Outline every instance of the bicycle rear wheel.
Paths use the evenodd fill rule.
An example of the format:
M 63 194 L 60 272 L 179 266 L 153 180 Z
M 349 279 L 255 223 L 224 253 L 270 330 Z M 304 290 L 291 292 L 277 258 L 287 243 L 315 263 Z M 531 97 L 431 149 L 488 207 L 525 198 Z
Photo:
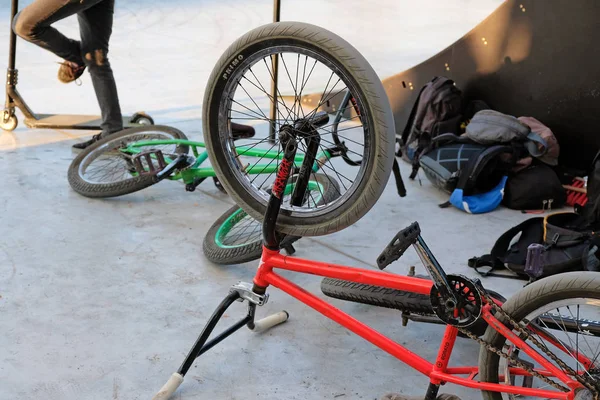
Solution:
M 132 160 L 134 153 L 129 153 L 124 150 L 138 142 L 151 141 L 147 146 L 134 147 L 134 152 L 139 152 L 151 150 L 160 150 L 164 155 L 173 157 L 177 154 L 187 154 L 190 146 L 183 144 L 152 144 L 152 140 L 164 140 L 181 139 L 186 141 L 187 137 L 179 130 L 168 126 L 150 125 L 131 128 L 109 135 L 90 146 L 80 153 L 72 162 L 68 170 L 68 180 L 73 190 L 84 196 L 92 198 L 103 198 L 120 196 L 138 191 L 150 186 L 157 182 L 154 176 L 146 175 L 140 175 L 135 172 Z
M 552 352 L 577 374 L 588 379 L 596 385 L 600 384 L 600 307 L 600 276 L 595 272 L 570 272 L 556 275 L 539 280 L 525 287 L 507 301 L 501 308 L 516 322 L 520 322 L 523 327 L 548 350 Z M 505 360 L 482 345 L 480 349 L 479 364 L 480 382 L 520 384 L 513 368 L 517 366 Z M 540 364 L 521 352 L 503 336 L 489 326 L 483 339 L 497 349 L 502 349 L 507 344 L 507 352 L 538 371 L 545 369 Z M 556 390 L 553 385 L 535 376 L 525 386 L 548 390 Z M 512 399 L 511 395 L 487 391 L 482 391 L 483 399 L 490 400 Z M 546 359 L 550 357 L 538 349 L 528 337 L 525 342 Z M 498 318 L 508 327 L 513 328 L 506 318 Z M 551 382 L 564 384 L 548 373 Z M 519 395 L 518 399 L 529 399 L 540 398 Z M 572 379 L 574 375 L 560 367 Z M 581 395 L 581 399 L 593 398 Z M 519 331 L 512 331 L 523 337 Z M 589 365 L 585 360 L 593 361 Z M 557 365 L 553 360 L 552 364 Z
M 325 204 L 294 206 L 287 202 L 282 205 L 276 228 L 279 232 L 297 236 L 325 235 L 345 228 L 360 219 L 374 204 L 381 194 L 389 178 L 393 162 L 395 133 L 394 121 L 388 99 L 380 80 L 369 64 L 355 48 L 336 35 L 316 26 L 295 22 L 281 22 L 260 27 L 246 34 L 231 45 L 215 66 L 205 92 L 203 115 L 203 124 L 205 139 L 211 162 L 220 181 L 236 203 L 255 219 L 262 219 L 269 196 L 267 189 L 274 181 L 275 173 L 264 173 L 265 165 L 278 166 L 279 157 L 268 159 L 254 152 L 249 160 L 250 150 L 262 145 L 267 150 L 281 155 L 283 148 L 278 136 L 282 131 L 291 132 L 298 141 L 296 168 L 300 166 L 302 157 L 307 155 L 306 143 L 309 138 L 319 138 L 318 150 L 322 153 L 329 147 L 335 146 L 330 125 L 318 126 L 309 119 L 320 110 L 330 110 L 329 106 L 349 92 L 354 102 L 349 107 L 347 118 L 337 125 L 337 139 L 345 141 L 354 157 L 362 161 L 359 166 L 349 166 L 341 159 L 320 157 L 319 172 L 340 183 L 340 197 Z M 230 123 L 249 123 L 257 130 L 254 138 L 234 142 Z M 275 58 L 279 62 L 279 76 L 276 93 L 269 92 L 274 75 Z M 296 128 L 298 121 L 309 121 L 310 132 L 301 132 Z M 270 115 L 271 105 L 274 105 L 275 115 Z M 269 136 L 269 128 L 275 132 L 274 138 Z
M 262 220 L 257 220 L 248 215 L 239 206 L 234 206 L 225 212 L 209 229 L 203 241 L 203 250 L 207 259 L 217 264 L 227 265 L 247 262 L 259 259 L 262 254 Z M 338 183 L 330 180 L 322 174 L 315 174 L 316 179 L 309 181 L 305 202 L 313 202 L 316 206 L 333 200 L 340 195 Z M 292 182 L 286 186 L 284 193 L 284 199 L 288 198 L 292 192 L 296 176 L 292 176 Z M 286 247 L 301 238 L 297 236 L 286 236 L 284 240 Z

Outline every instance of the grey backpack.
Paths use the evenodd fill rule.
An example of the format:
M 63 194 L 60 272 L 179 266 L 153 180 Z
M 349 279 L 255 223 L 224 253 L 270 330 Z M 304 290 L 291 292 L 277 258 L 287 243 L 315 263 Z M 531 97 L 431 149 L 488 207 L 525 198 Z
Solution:
M 543 138 L 539 135 L 531 131 L 530 127 L 526 125 L 513 116 L 508 115 L 492 110 L 482 110 L 475 114 L 466 128 L 466 136 L 475 142 L 485 145 L 507 144 L 516 142 L 523 143 L 530 154 L 534 157 L 542 157 L 549 147 Z M 538 148 L 537 144 L 542 144 Z

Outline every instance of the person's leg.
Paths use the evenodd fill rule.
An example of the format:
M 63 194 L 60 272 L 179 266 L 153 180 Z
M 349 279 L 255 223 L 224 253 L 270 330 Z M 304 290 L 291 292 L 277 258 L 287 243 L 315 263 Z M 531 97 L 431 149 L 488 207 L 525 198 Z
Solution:
M 103 0 L 78 14 L 81 37 L 81 49 L 82 57 L 90 73 L 102 116 L 102 137 L 123 129 L 123 124 L 117 89 L 113 73 L 108 59 L 109 41 L 112 31 L 114 8 L 114 0 Z
M 81 56 L 79 41 L 67 38 L 57 30 L 51 26 L 55 22 L 77 13 L 92 5 L 91 3 L 96 2 L 101 0 L 93 0 L 82 2 L 79 0 L 36 0 L 18 13 L 13 20 L 12 27 L 16 35 L 43 48 L 68 61 L 73 62 L 79 65 L 84 65 Z

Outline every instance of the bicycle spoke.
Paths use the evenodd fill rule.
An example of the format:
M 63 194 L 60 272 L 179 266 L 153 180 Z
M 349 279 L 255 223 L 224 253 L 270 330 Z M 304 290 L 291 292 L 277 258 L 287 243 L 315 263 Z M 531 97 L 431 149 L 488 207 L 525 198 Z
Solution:
M 577 331 L 578 333 L 580 331 L 579 320 L 579 305 L 577 305 L 577 317 L 573 316 L 573 314 L 571 311 L 569 306 L 566 307 L 569 312 L 570 313 L 572 318 L 574 318 L 576 325 Z M 579 353 L 579 336 L 581 336 L 577 333 L 576 336 L 576 351 L 578 355 Z M 591 352 L 592 350 L 585 336 L 586 335 L 583 335 L 583 339 Z
M 264 62 L 268 72 L 272 80 L 276 80 L 275 79 L 274 75 L 269 68 L 267 62 L 266 64 L 266 59 L 263 59 Z M 283 100 L 281 103 L 286 109 L 288 113 L 288 114 L 285 120 L 287 121 L 290 115 L 291 111 L 287 106 Z M 279 96 L 279 98 L 283 99 L 283 97 L 280 92 L 279 87 L 277 87 L 277 92 L 275 95 L 275 96 Z
M 273 176 L 272 172 L 270 175 L 269 173 L 258 187 L 263 188 L 268 179 Z M 275 160 L 271 160 L 271 162 L 264 167 L 266 168 L 263 168 L 263 172 L 271 163 Z M 279 156 L 283 151 L 283 149 L 280 149 L 278 152 L 277 156 L 279 157 Z M 260 175 L 258 175 L 250 182 L 254 182 L 254 180 Z
M 268 142 L 269 138 L 264 138 L 262 139 L 255 139 L 259 141 L 258 142 L 251 145 L 252 146 L 247 146 L 247 145 L 242 148 L 242 153 L 240 153 L 236 151 L 236 155 L 235 158 L 238 159 L 246 153 L 253 149 L 257 146 L 263 143 Z M 272 149 L 275 145 L 274 145 L 270 148 Z M 267 151 L 264 152 L 267 153 Z
M 234 237 L 236 238 L 229 243 L 231 244 L 235 244 L 239 238 L 243 237 L 243 235 L 247 232 L 249 228 L 253 227 L 260 226 L 257 222 L 248 216 L 246 216 L 242 219 L 247 221 L 243 227 L 238 229 L 240 231 Z M 242 243 L 248 243 L 247 239 L 246 241 Z M 237 223 L 236 226 L 237 228 Z
M 292 109 L 294 113 L 294 115 L 298 115 L 296 113 L 296 106 L 298 102 L 298 95 L 297 90 L 293 83 L 286 64 L 285 61 L 283 54 L 280 54 L 283 65 L 291 85 L 294 91 L 294 103 L 292 107 Z
M 253 103 L 261 112 L 261 113 L 265 120 L 269 120 L 269 119 L 260 108 L 256 102 L 255 102 L 253 97 L 251 96 L 240 82 L 239 85 L 242 89 L 248 96 Z
M 264 166 L 257 174 L 254 178 L 250 180 L 250 183 L 254 183 L 258 176 L 260 176 L 276 159 L 277 161 L 282 152 L 282 149 L 278 149 L 277 157 L 270 160 L 269 163 Z M 266 181 L 272 174 L 269 174 L 261 186 L 258 187 L 262 187 Z M 252 168 L 256 166 L 262 159 L 261 157 L 255 164 L 254 164 Z M 273 145 L 270 150 L 274 148 L 276 146 L 274 145 Z
M 254 114 L 255 119 L 259 120 L 270 121 L 270 119 L 263 114 L 261 109 L 262 116 L 249 108 L 246 106 L 238 102 L 234 99 L 230 98 L 231 101 L 235 103 L 248 110 Z M 245 115 L 249 116 L 253 116 L 253 115 L 244 113 L 238 110 L 230 109 L 228 110 L 231 112 L 236 112 Z M 254 102 L 253 98 L 252 101 Z
M 252 84 L 257 88 L 263 92 L 271 101 L 272 102 L 283 105 L 285 107 L 286 107 L 284 101 L 277 98 L 273 98 L 273 97 L 269 92 L 268 94 L 262 86 L 262 84 L 260 88 L 246 77 L 247 76 L 242 76 L 241 78 L 246 80 Z M 276 109 L 281 118 L 283 115 L 280 111 L 278 107 Z M 286 123 L 288 119 L 283 118 L 282 118 Z M 251 69 L 250 72 L 252 72 Z
M 561 346 L 563 351 L 571 357 L 574 361 L 576 366 L 576 370 L 579 371 L 580 366 L 585 373 L 585 374 L 592 377 L 586 369 L 584 365 L 578 360 L 577 354 L 580 354 L 578 347 L 573 348 L 573 343 L 566 328 L 566 326 L 559 309 L 557 309 L 557 313 L 561 320 L 562 324 L 557 321 L 554 317 L 549 314 L 547 314 L 561 330 L 569 340 L 570 344 L 568 345 L 562 340 L 554 336 L 558 342 Z M 547 351 L 548 349 L 544 342 L 544 339 L 537 334 L 534 335 L 537 336 L 539 342 L 544 346 Z M 546 329 L 550 330 L 551 328 L 542 320 L 541 322 L 544 324 Z M 576 352 L 574 355 L 572 351 Z

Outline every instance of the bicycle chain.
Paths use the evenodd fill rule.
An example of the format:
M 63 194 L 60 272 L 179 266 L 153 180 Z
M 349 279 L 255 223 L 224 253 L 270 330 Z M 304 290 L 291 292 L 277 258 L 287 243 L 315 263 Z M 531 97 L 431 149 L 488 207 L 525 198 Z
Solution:
M 595 393 L 594 399 L 599 400 L 598 388 L 592 383 L 577 373 L 528 332 L 526 328 L 522 327 L 520 323 L 516 321 L 498 305 L 488 293 L 484 292 L 484 297 L 488 304 L 499 314 L 506 318 L 514 328 L 522 334 L 525 338 L 524 340 L 530 339 L 537 347 L 559 365 L 566 373 L 575 377 L 577 381 L 590 390 Z M 513 362 L 517 366 L 523 369 L 533 376 L 534 376 L 557 389 L 567 393 L 570 389 L 561 385 L 541 374 L 537 372 L 532 368 L 523 363 L 512 355 L 508 354 L 470 332 L 468 329 L 457 327 L 460 332 L 474 340 L 481 345 L 485 346 L 486 350 L 490 351 L 501 357 Z

